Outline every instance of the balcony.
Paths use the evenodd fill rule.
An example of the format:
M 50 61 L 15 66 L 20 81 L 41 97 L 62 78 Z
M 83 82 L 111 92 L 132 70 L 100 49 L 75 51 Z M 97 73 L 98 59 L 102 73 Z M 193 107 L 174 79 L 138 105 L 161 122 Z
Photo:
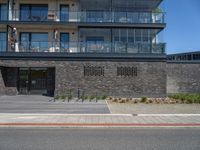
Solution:
M 81 12 L 80 15 L 80 22 L 95 23 L 164 23 L 164 13 L 159 13 L 141 12 L 111 12 L 93 11 L 88 11 L 86 12 Z
M 78 23 L 110 23 L 131 24 L 161 24 L 165 23 L 165 13 L 141 12 L 124 12 L 114 11 L 116 12 L 110 11 L 91 11 L 71 12 L 64 12 L 52 10 L 47 10 L 49 11 L 43 10 L 39 10 L 30 12 L 25 10 L 21 11 L 19 10 L 15 10 L 13 11 L 9 11 L 10 16 L 6 19 L 5 18 L 1 19 L 1 21 L 5 21 L 24 22 L 51 22 Z
M 38 53 L 69 53 L 67 54 L 74 53 L 92 53 L 96 54 L 105 53 L 116 54 L 114 53 L 125 54 L 165 54 L 165 43 L 157 43 L 159 44 L 151 43 L 138 43 L 110 42 L 61 42 L 48 42 L 50 41 L 22 42 L 16 43 L 13 45 L 7 46 L 11 48 L 10 50 L 5 51 L 6 46 L 5 41 L 1 43 L 0 47 L 1 51 L 0 52 L 11 52 Z

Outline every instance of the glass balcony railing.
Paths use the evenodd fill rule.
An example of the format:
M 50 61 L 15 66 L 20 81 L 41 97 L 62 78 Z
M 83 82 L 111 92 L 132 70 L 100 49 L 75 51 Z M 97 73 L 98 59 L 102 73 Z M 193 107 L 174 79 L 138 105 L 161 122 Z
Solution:
M 165 13 L 142 12 L 117 12 L 97 11 L 91 11 L 71 12 L 64 12 L 52 10 L 34 10 L 30 12 L 29 10 L 14 10 L 12 11 L 8 11 L 9 16 L 7 20 L 10 21 L 21 21 L 42 22 L 50 21 L 63 22 L 74 22 L 95 23 L 162 23 L 166 22 L 164 21 Z M 5 22 L 5 17 L 4 20 Z
M 84 22 L 99 23 L 164 23 L 164 13 L 159 13 L 141 12 L 107 12 L 91 11 L 87 11 L 85 12 L 81 12 L 80 15 L 80 22 Z
M 0 40 L 0 52 L 5 52 L 6 50 L 7 42 L 3 40 Z
M 113 42 L 59 42 L 39 41 L 31 42 L 21 41 L 23 42 L 15 43 L 15 51 L 11 51 L 14 52 L 45 52 L 58 53 L 56 52 L 65 53 L 122 53 L 127 54 L 125 53 L 142 54 L 164 54 L 165 52 L 165 43 L 160 43 L 156 44 L 152 43 L 133 43 Z M 2 46 L 5 50 L 6 46 L 6 42 L 4 41 L 5 42 L 0 42 L 0 49 Z M 6 51 L 10 52 L 10 49 Z M 0 51 L 0 52 L 4 52 L 2 51 Z

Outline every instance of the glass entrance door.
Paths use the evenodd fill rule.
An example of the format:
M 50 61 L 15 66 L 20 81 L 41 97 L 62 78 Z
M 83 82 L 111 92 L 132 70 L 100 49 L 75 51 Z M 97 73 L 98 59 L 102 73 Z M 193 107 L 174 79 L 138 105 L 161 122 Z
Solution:
M 43 68 L 31 68 L 30 71 L 30 93 L 33 94 L 46 94 L 47 92 L 47 69 Z
M 60 44 L 61 52 L 69 52 L 69 33 L 60 33 Z
M 29 85 L 29 69 L 27 68 L 20 68 L 19 71 L 19 93 L 22 94 L 28 94 L 30 90 Z
M 47 93 L 47 68 L 20 68 L 19 71 L 19 93 L 22 94 L 31 94 L 46 95 Z

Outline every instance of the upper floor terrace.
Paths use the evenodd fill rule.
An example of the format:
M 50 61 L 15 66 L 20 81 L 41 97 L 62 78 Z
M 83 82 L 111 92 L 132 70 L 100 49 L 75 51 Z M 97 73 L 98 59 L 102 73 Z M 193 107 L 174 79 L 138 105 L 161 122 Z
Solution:
M 165 24 L 165 13 L 156 10 L 162 0 L 95 0 L 91 1 L 87 0 L 83 0 L 75 1 L 77 0 L 61 1 L 56 1 L 50 0 L 46 1 L 40 0 L 42 1 L 34 0 L 36 1 L 15 0 L 14 4 L 11 0 L 7 3 L 0 3 L 0 16 L 1 24 L 8 22 L 55 22 L 60 23 L 58 22 L 71 23 L 96 23 L 100 24 L 107 23 L 133 24 Z
M 18 34 L 11 34 L 4 32 L 0 32 L 0 52 L 7 53 L 54 53 L 72 54 L 77 53 L 86 54 L 90 53 L 97 54 L 96 56 L 102 53 L 107 54 L 131 54 L 138 55 L 136 54 L 146 55 L 150 54 L 155 55 L 160 55 L 165 54 L 165 43 L 162 43 L 158 37 L 159 29 L 134 29 L 126 28 L 128 29 L 120 28 L 112 28 L 108 29 L 98 28 L 82 28 L 76 31 L 72 30 L 68 32 L 64 30 L 57 30 L 43 29 L 43 31 L 33 32 L 33 30 L 29 30 L 29 32 L 23 30 L 19 30 Z

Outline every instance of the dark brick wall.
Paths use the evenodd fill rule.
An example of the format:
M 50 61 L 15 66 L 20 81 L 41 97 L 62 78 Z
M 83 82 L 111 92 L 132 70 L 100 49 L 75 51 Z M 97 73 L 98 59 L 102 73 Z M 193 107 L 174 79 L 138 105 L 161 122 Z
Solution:
M 18 93 L 17 90 L 17 76 L 18 72 L 17 68 L 11 67 L 3 67 L 1 68 L 0 77 L 0 94 L 3 95 L 3 94 L 10 95 L 16 95 Z
M 90 95 L 96 93 L 104 94 L 112 96 L 120 96 L 129 97 L 127 96 L 138 97 L 144 96 L 153 97 L 161 97 L 165 96 L 166 90 L 166 74 L 165 67 L 166 69 L 165 63 L 157 62 L 62 62 L 61 64 L 57 65 L 56 70 L 56 88 L 59 92 L 64 93 L 70 89 L 76 90 L 78 88 L 83 89 L 86 93 Z M 84 76 L 84 66 L 100 66 L 104 67 L 104 76 Z M 117 76 L 117 67 L 121 66 L 126 67 L 137 67 L 137 76 L 130 76 L 126 77 L 122 76 Z
M 85 91 L 85 94 L 90 95 L 97 93 L 109 95 L 114 96 L 128 96 L 139 97 L 143 96 L 154 97 L 163 97 L 167 93 L 194 92 L 200 92 L 200 64 L 184 63 L 178 63 L 152 62 L 136 62 L 102 61 L 49 61 L 33 61 L 11 60 L 0 60 L 0 66 L 11 67 L 55 67 L 56 73 L 56 79 L 55 83 L 56 93 L 63 94 L 67 93 L 70 90 L 72 90 L 74 95 L 77 95 L 77 89 L 79 88 Z M 104 76 L 84 76 L 84 66 L 89 66 L 104 67 Z M 117 76 L 117 67 L 137 67 L 137 76 L 123 77 L 125 76 Z M 4 93 L 4 84 L 0 73 L 0 93 Z M 7 86 L 6 89 L 10 90 Z
M 18 61 L 5 60 L 0 62 L 0 65 L 8 66 L 13 67 L 56 67 L 56 79 L 55 83 L 56 93 L 61 94 L 66 94 L 69 90 L 73 90 L 73 95 L 77 95 L 77 89 L 79 88 L 84 91 L 86 95 L 92 95 L 96 93 L 100 95 L 104 95 L 105 94 L 110 96 L 139 97 L 143 96 L 154 97 L 162 97 L 166 96 L 166 62 L 124 62 L 114 61 L 116 62 L 110 61 L 77 61 Z M 84 66 L 103 67 L 104 69 L 104 76 L 84 76 Z M 132 67 L 137 68 L 137 76 L 121 76 L 117 76 L 117 67 Z
M 191 93 L 200 92 L 200 62 L 199 64 L 185 63 L 168 63 L 167 66 L 167 93 L 187 93 L 187 92 Z
M 0 95 L 4 95 L 5 93 L 5 86 L 4 82 L 1 71 L 1 67 L 0 69 Z

